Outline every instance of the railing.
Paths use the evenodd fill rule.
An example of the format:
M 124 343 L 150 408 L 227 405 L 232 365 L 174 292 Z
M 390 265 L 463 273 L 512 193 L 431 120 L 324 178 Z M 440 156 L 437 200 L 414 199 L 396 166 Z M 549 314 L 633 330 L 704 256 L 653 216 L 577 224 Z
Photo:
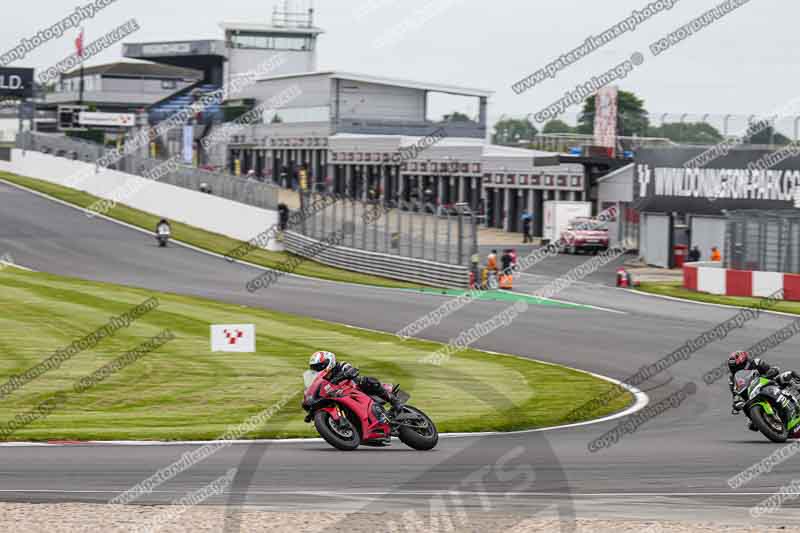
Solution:
M 329 245 L 322 241 L 308 237 L 294 231 L 285 231 L 284 236 L 284 244 L 290 252 L 324 264 L 352 271 L 427 285 L 454 288 L 465 288 L 469 286 L 469 270 L 466 266 L 449 265 L 413 258 L 373 252 L 336 245 Z
M 777 209 L 768 211 L 753 210 L 729 212 L 726 230 L 725 267 L 737 270 L 795 273 L 800 273 L 800 211 L 793 209 Z
M 298 222 L 291 225 L 294 231 L 316 240 L 324 240 L 337 231 L 344 231 L 343 245 L 355 249 L 449 265 L 470 266 L 472 255 L 477 253 L 477 222 L 467 207 L 455 208 L 412 202 L 403 202 L 389 206 L 379 202 L 364 202 L 341 196 L 305 192 L 302 197 L 301 211 L 297 214 Z

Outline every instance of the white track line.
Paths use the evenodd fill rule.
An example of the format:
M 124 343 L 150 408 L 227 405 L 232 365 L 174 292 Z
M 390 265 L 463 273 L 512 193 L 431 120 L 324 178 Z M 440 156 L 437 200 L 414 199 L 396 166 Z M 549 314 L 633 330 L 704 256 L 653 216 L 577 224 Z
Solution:
M 584 307 L 611 313 L 627 315 L 628 313 L 624 311 L 617 310 L 594 305 L 581 303 L 577 303 L 565 300 L 548 298 L 547 299 L 554 302 Z
M 250 490 L 246 492 L 223 491 L 221 495 L 237 494 L 251 496 L 282 496 L 371 497 L 382 497 L 433 496 L 445 494 L 457 496 L 502 497 L 583 497 L 595 498 L 634 497 L 667 497 L 738 496 L 769 496 L 774 495 L 775 491 L 769 492 L 615 492 L 611 493 L 533 492 L 498 492 L 476 491 L 397 491 L 387 492 L 309 491 L 268 491 Z M 87 490 L 49 489 L 0 489 L 0 493 L 104 494 L 125 491 L 128 487 L 123 488 L 115 488 Z M 147 494 L 186 494 L 182 491 L 152 490 Z M 787 495 L 800 495 L 796 492 L 786 492 Z
M 620 386 L 626 389 L 634 395 L 635 401 L 633 405 L 622 411 L 599 419 L 551 427 L 509 432 L 486 432 L 441 434 L 440 437 L 474 437 L 504 435 L 517 435 L 578 427 L 605 422 L 626 416 L 642 409 L 650 402 L 647 394 L 635 387 L 609 377 L 582 370 L 544 361 L 508 354 L 503 354 L 482 350 L 487 353 L 509 357 L 514 357 L 525 360 L 563 368 L 584 373 Z M 67 446 L 87 444 L 124 445 L 138 446 L 187 445 L 200 445 L 219 441 L 87 441 L 79 444 L 22 442 L 0 443 L 0 447 L 11 446 Z M 41 197 L 81 211 L 86 209 L 0 178 L 0 182 L 24 190 Z M 230 441 L 234 443 L 280 443 L 321 442 L 323 439 L 262 439 L 246 441 Z M 98 213 L 96 216 L 149 235 L 153 235 L 150 231 L 112 218 Z M 176 243 L 198 252 L 224 259 L 223 255 L 175 240 Z M 387 332 L 343 324 L 338 324 L 358 329 L 386 334 Z M 343 283 L 365 287 L 361 285 L 297 276 L 302 278 L 333 283 Z M 261 270 L 270 270 L 265 267 L 247 262 L 237 261 Z M 386 289 L 407 291 L 409 289 Z
M 635 403 L 623 411 L 597 419 L 587 421 L 542 428 L 505 432 L 445 433 L 439 435 L 443 438 L 462 438 L 494 436 L 520 435 L 586 426 L 614 420 L 634 413 L 649 405 L 649 396 L 637 388 L 609 377 L 578 369 L 574 369 L 566 366 L 508 354 L 486 351 L 486 353 L 507 357 L 513 357 L 542 364 L 564 368 L 587 374 L 600 379 L 614 383 L 626 389 L 634 395 Z M 62 443 L 8 442 L 0 443 L 0 447 L 52 446 L 56 447 L 90 445 L 125 446 L 196 446 L 221 442 L 210 440 L 201 441 L 88 441 L 77 443 Z M 283 444 L 316 443 L 325 442 L 320 438 L 292 438 L 290 439 L 269 439 L 237 440 L 225 441 L 234 444 Z
M 699 301 L 664 295 L 649 293 L 649 292 L 633 289 L 621 289 L 628 292 L 640 295 L 669 300 L 684 303 L 732 309 L 742 310 L 749 309 L 753 310 L 756 308 L 750 307 L 746 307 L 729 304 L 724 304 Z M 760 312 L 773 315 L 789 317 L 797 319 L 800 315 L 789 313 L 762 309 Z
M 36 272 L 36 271 L 30 268 L 14 263 L 0 262 L 0 271 L 4 268 L 14 268 L 30 272 Z

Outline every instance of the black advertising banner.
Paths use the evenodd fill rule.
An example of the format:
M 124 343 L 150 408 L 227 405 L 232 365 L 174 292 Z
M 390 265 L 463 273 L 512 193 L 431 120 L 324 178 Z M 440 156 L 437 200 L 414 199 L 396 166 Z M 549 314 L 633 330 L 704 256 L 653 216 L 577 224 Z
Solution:
M 2 67 L 0 70 L 0 98 L 29 98 L 33 96 L 33 91 L 34 69 L 24 68 L 10 68 Z
M 723 209 L 782 209 L 794 207 L 796 195 L 800 195 L 800 145 L 793 144 L 773 150 L 720 144 L 713 147 L 684 147 L 642 148 L 636 152 L 636 178 L 634 184 L 634 207 L 641 211 L 671 213 L 719 214 Z

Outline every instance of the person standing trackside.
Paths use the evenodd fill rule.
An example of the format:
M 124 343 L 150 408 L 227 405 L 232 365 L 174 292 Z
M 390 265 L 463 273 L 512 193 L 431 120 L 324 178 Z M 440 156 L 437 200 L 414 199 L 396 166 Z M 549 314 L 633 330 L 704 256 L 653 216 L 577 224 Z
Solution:
M 497 261 L 497 250 L 492 250 L 487 259 L 487 266 L 486 270 L 487 274 L 487 280 L 486 284 L 487 288 L 492 288 L 496 287 L 497 283 L 497 276 L 498 272 Z
M 531 232 L 531 226 L 532 218 L 530 214 L 525 214 L 523 218 L 523 244 L 528 243 L 533 243 Z
M 721 253 L 717 247 L 715 246 L 716 247 L 712 247 L 710 259 L 713 262 L 721 262 L 722 258 Z
M 700 248 L 696 245 L 689 251 L 688 258 L 688 262 L 696 262 L 700 261 L 701 255 Z
M 497 250 L 492 250 L 490 254 L 488 255 L 487 260 L 487 269 L 491 272 L 497 272 Z

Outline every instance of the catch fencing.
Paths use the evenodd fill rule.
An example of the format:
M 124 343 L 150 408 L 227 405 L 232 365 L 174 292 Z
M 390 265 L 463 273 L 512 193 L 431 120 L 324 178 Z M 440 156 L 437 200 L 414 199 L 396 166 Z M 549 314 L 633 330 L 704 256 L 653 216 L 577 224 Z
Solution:
M 794 209 L 762 211 L 761 210 L 729 211 L 726 226 L 726 252 L 725 263 L 728 268 L 740 270 L 794 273 L 800 273 L 800 210 Z
M 342 231 L 345 236 L 341 245 L 353 249 L 403 257 L 447 265 L 470 266 L 472 257 L 477 251 L 477 220 L 468 207 L 464 206 L 451 210 L 428 203 L 404 202 L 389 205 L 340 197 L 331 197 L 322 193 L 305 192 L 302 196 L 302 206 L 309 215 L 302 218 L 300 223 L 293 226 L 295 232 L 320 241 L 336 231 Z M 383 211 L 379 217 L 368 216 L 377 209 Z
M 177 163 L 167 163 L 166 160 L 143 157 L 130 153 L 108 168 L 131 174 L 151 178 L 158 175 L 158 181 L 182 188 L 198 191 L 202 188 L 213 195 L 237 202 L 265 209 L 276 210 L 279 202 L 279 188 L 275 185 L 235 176 L 207 171 Z M 111 151 L 100 144 L 58 135 L 29 132 L 22 132 L 17 137 L 17 147 L 24 150 L 36 151 L 83 162 L 95 162 Z M 101 172 L 102 168 L 96 164 L 96 172 Z

